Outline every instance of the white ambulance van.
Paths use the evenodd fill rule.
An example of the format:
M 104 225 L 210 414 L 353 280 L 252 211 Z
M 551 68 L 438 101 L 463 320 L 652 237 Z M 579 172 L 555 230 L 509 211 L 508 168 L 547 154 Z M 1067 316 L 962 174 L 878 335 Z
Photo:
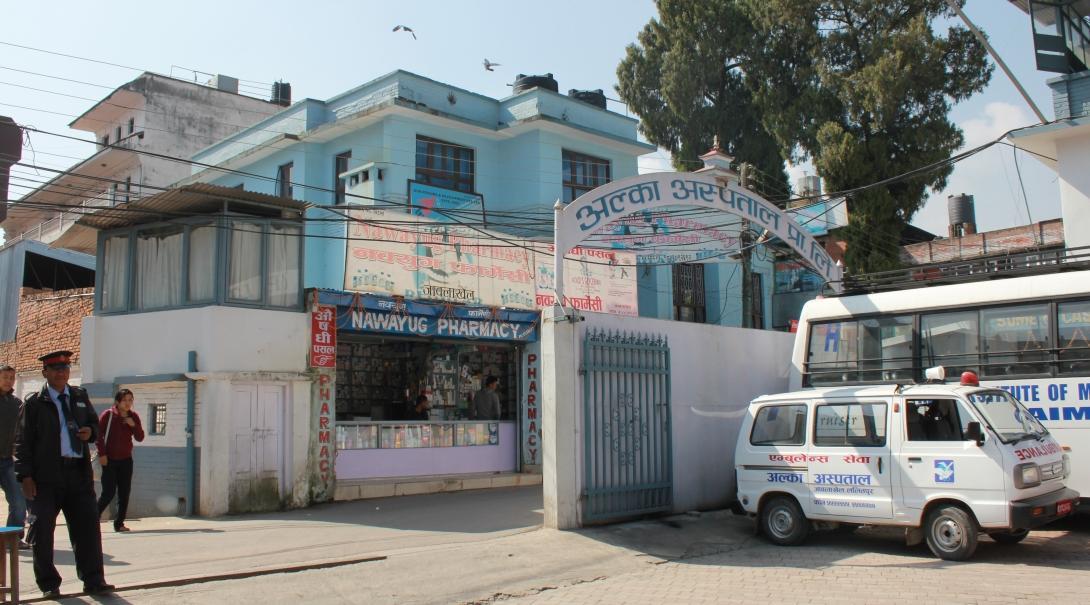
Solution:
M 963 560 L 973 556 L 980 532 L 1005 545 L 1020 542 L 1030 530 L 1069 514 L 1080 495 L 1064 485 L 1070 470 L 1069 457 L 1040 423 L 1008 391 L 981 387 L 972 372 L 966 372 L 960 385 L 942 384 L 942 368 L 931 368 L 927 374 L 934 384 L 837 387 L 763 396 L 751 402 L 741 427 L 736 452 L 738 501 L 747 513 L 758 518 L 758 530 L 775 544 L 799 545 L 812 529 L 854 528 L 860 525 L 905 526 L 909 545 L 925 540 L 934 554 L 943 559 Z

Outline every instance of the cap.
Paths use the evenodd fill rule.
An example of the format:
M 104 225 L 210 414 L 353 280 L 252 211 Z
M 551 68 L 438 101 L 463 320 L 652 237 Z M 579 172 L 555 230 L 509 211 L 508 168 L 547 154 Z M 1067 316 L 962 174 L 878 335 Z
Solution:
M 62 364 L 66 365 L 70 364 L 71 358 L 73 354 L 71 351 L 63 350 L 49 353 L 38 358 L 43 363 L 43 367 Z

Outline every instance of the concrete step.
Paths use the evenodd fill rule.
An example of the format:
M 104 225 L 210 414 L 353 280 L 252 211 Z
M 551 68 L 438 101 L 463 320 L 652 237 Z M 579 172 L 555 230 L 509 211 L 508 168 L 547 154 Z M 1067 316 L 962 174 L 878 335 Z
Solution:
M 483 473 L 481 474 L 422 476 L 345 481 L 337 481 L 334 496 L 334 501 L 343 501 L 446 492 L 519 486 L 542 485 L 542 475 L 530 473 Z

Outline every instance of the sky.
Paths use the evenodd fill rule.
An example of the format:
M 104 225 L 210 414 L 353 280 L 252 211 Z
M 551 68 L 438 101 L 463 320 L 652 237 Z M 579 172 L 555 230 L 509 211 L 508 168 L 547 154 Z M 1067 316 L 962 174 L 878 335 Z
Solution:
M 19 26 L 3 28 L 0 41 L 117 64 L 112 66 L 0 44 L 0 114 L 43 130 L 91 138 L 92 134 L 70 131 L 66 125 L 114 89 L 146 70 L 205 82 L 213 72 L 240 78 L 244 92 L 267 97 L 271 81 L 291 82 L 294 101 L 307 97 L 324 100 L 399 68 L 495 98 L 506 97 L 517 74 L 554 74 L 562 93 L 570 89 L 605 89 L 607 96 L 617 100 L 615 68 L 641 29 L 656 13 L 653 0 L 556 0 L 534 4 L 488 0 L 402 0 L 398 2 L 315 0 L 305 3 L 278 0 L 190 1 L 182 4 L 121 0 L 98 2 L 55 0 L 48 2 L 5 2 L 5 21 Z M 1061 216 L 1056 174 L 1028 155 L 999 144 L 957 165 L 945 191 L 935 193 L 911 222 L 935 234 L 946 234 L 948 194 L 974 194 L 979 231 L 993 230 Z M 1055 74 L 1035 71 L 1029 18 L 1005 0 L 968 0 L 964 12 L 981 28 L 1048 118 L 1052 118 L 1051 91 L 1044 82 Z M 967 149 L 991 140 L 1008 130 L 1039 121 L 998 67 L 987 89 L 953 108 L 950 118 L 964 130 Z M 35 133 L 23 159 L 46 167 L 65 168 L 94 152 L 93 145 Z M 657 153 L 639 159 L 641 173 L 671 169 L 666 155 Z M 391 31 L 398 23 L 412 28 L 418 37 Z M 792 182 L 807 172 L 807 166 L 791 167 Z M 489 73 L 481 64 L 485 58 L 501 65 Z M 610 100 L 609 109 L 626 114 L 624 104 Z M 10 196 L 17 199 L 27 190 L 13 185 Z

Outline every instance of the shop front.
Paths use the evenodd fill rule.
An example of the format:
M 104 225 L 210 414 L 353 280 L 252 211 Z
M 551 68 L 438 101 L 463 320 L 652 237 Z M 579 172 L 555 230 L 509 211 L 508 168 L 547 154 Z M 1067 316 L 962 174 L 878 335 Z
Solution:
M 365 294 L 319 291 L 318 302 L 324 309 L 335 309 L 336 343 L 335 373 L 330 394 L 335 403 L 336 454 L 333 468 L 337 482 L 368 479 L 513 471 L 520 470 L 521 419 L 523 415 L 521 386 L 523 350 L 538 339 L 538 312 L 429 303 Z M 495 390 L 500 403 L 500 414 L 478 417 L 472 404 L 491 376 L 499 380 Z M 427 397 L 427 414 L 415 408 L 420 395 Z

